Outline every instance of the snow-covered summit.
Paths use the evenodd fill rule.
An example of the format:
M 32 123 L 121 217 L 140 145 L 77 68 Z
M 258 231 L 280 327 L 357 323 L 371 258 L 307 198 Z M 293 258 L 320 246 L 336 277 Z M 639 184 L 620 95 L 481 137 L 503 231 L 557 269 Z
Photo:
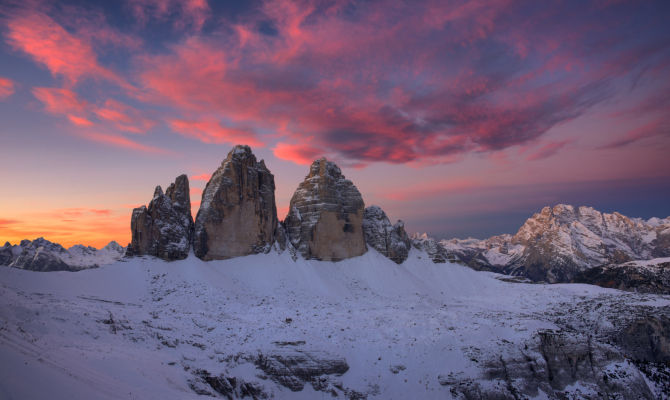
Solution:
M 647 221 L 637 218 L 630 218 L 619 213 L 602 213 L 590 207 L 560 204 L 552 207 L 545 207 L 526 221 L 516 234 L 495 236 L 485 240 L 469 239 L 459 239 L 443 240 L 439 243 L 444 250 L 474 268 L 489 270 L 527 277 L 535 281 L 568 282 L 577 274 L 585 270 L 599 265 L 670 256 L 670 218 L 653 218 Z

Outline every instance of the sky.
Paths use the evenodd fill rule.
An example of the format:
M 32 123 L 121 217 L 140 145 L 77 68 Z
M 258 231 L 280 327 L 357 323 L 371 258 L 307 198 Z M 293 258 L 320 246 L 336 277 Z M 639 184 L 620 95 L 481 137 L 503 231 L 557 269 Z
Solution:
M 285 218 L 292 193 L 307 174 L 310 162 L 322 156 L 336 162 L 359 189 L 367 205 L 380 205 L 393 221 L 403 219 L 409 232 L 426 232 L 437 238 L 478 237 L 515 232 L 526 219 L 546 205 L 566 203 L 643 218 L 670 216 L 670 1 L 612 0 L 539 2 L 534 0 L 340 1 L 250 1 L 164 0 L 74 1 L 0 0 L 0 242 L 43 237 L 67 246 L 79 243 L 101 247 L 112 239 L 124 245 L 129 242 L 131 209 L 149 202 L 157 184 L 165 189 L 180 173 L 189 175 L 194 216 L 207 180 L 235 144 L 248 144 L 274 175 L 279 219 Z

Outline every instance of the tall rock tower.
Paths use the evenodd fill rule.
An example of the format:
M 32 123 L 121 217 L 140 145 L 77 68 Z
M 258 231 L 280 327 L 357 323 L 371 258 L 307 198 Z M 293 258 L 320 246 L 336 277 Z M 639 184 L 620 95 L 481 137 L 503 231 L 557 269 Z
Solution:
M 207 184 L 203 193 L 201 205 L 196 217 L 193 245 L 196 256 L 204 260 L 224 259 L 269 251 L 274 241 L 274 235 L 277 224 L 274 177 L 262 161 L 258 162 L 248 145 L 237 145 L 230 151 L 220 167 L 216 170 Z
M 309 174 L 299 186 L 291 199 L 289 213 L 285 220 L 285 224 L 290 242 L 304 258 L 309 259 L 336 261 L 364 254 L 367 249 L 365 243 L 362 226 L 364 211 L 364 204 L 361 194 L 351 181 L 345 178 L 336 164 L 322 158 L 312 163 Z
M 148 206 L 142 206 L 133 210 L 131 221 L 132 241 L 127 251 L 127 255 L 151 255 L 167 260 L 185 259 L 190 249 L 193 230 L 193 219 L 191 213 L 191 206 L 188 179 L 186 175 L 180 175 L 168 188 L 165 195 L 159 185 L 155 188 L 153 198 Z

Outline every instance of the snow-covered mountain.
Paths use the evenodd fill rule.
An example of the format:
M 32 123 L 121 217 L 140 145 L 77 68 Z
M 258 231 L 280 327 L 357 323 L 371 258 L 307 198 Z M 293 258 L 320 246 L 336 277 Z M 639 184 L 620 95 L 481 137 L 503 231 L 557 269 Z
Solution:
M 296 259 L 287 250 L 205 262 L 194 256 L 170 262 L 151 257 L 134 257 L 109 265 L 73 273 L 55 272 L 45 273 L 0 267 L 0 397 L 10 399 L 130 399 L 244 398 L 249 399 L 510 399 L 533 398 L 558 399 L 654 399 L 669 395 L 670 329 L 670 298 L 658 295 L 625 292 L 579 284 L 543 285 L 510 282 L 499 274 L 477 271 L 450 262 L 434 263 L 425 252 L 413 248 L 401 265 L 370 248 L 364 255 L 337 262 Z
M 75 245 L 67 249 L 59 244 L 51 242 L 43 238 L 39 238 L 32 241 L 24 240 L 17 245 L 11 245 L 8 241 L 0 250 L 0 265 L 36 271 L 76 271 L 113 263 L 123 257 L 126 249 L 114 241 L 99 250 L 91 246 Z
M 670 218 L 645 220 L 627 217 L 619 213 L 602 213 L 590 207 L 575 207 L 563 204 L 552 207 L 546 207 L 528 219 L 515 235 L 500 235 L 485 240 L 469 239 L 443 240 L 439 243 L 444 251 L 472 267 L 526 277 L 534 281 L 569 282 L 579 274 L 590 268 L 607 264 L 618 264 L 635 260 L 645 260 L 670 256 Z

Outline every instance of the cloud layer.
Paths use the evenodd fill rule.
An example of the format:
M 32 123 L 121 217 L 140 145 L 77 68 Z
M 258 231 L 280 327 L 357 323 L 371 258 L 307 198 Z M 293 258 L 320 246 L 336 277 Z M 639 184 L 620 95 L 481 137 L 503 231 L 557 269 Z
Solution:
M 633 2 L 561 2 L 539 7 L 536 3 L 518 0 L 393 2 L 319 1 L 264 1 L 233 14 L 216 13 L 205 0 L 177 1 L 130 0 L 113 15 L 72 6 L 49 9 L 48 3 L 32 2 L 7 12 L 5 42 L 44 67 L 59 81 L 59 87 L 32 90 L 50 113 L 61 113 L 77 128 L 103 130 L 107 136 L 146 133 L 158 125 L 175 133 L 207 143 L 247 143 L 259 147 L 270 143 L 277 157 L 302 164 L 322 153 L 356 166 L 379 161 L 395 163 L 448 163 L 465 154 L 495 152 L 515 146 L 537 146 L 529 161 L 551 156 L 565 147 L 565 140 L 543 141 L 543 136 L 556 126 L 575 119 L 624 92 L 623 87 L 662 74 L 670 59 L 670 44 L 661 14 L 667 6 L 654 1 L 643 7 Z M 666 116 L 636 126 L 608 146 L 619 147 L 664 132 Z M 97 92 L 89 102 L 76 102 L 84 91 L 83 81 L 116 86 L 112 96 Z M 167 40 L 152 43 L 148 30 L 165 29 Z M 68 103 L 54 104 L 56 94 Z M 123 22 L 110 25 L 107 18 Z

